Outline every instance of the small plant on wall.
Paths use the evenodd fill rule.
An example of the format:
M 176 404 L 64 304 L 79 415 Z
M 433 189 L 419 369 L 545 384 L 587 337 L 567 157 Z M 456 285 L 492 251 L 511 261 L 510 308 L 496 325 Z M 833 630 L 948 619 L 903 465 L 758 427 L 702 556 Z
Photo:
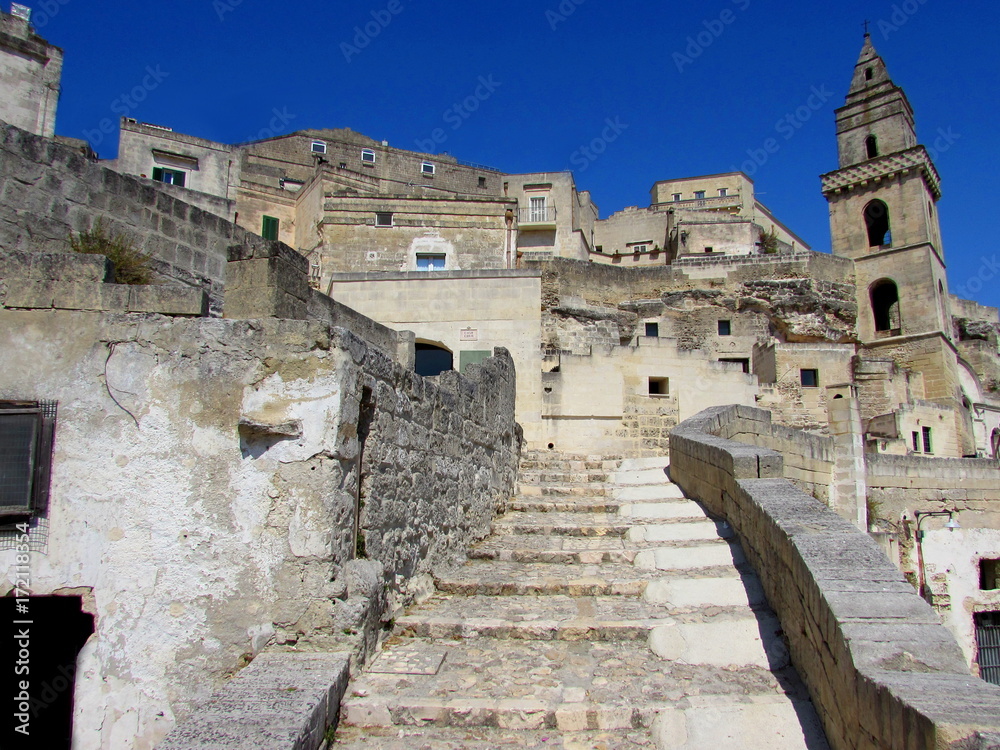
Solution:
M 766 232 L 762 229 L 760 231 L 760 236 L 759 243 L 761 248 L 761 252 L 767 254 L 775 254 L 778 250 L 778 236 L 775 228 L 773 228 L 768 232 Z
M 73 251 L 81 253 L 102 255 L 108 258 L 114 267 L 116 282 L 120 284 L 139 285 L 151 284 L 153 280 L 153 272 L 151 266 L 151 256 L 137 249 L 133 240 L 123 233 L 109 231 L 103 220 L 98 218 L 91 230 L 70 235 L 70 241 Z

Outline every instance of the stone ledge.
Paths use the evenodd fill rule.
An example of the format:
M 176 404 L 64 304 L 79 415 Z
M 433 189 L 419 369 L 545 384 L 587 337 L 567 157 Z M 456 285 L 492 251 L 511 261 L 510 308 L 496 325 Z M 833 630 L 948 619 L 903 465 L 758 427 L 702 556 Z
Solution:
M 203 289 L 152 285 L 132 286 L 83 281 L 23 280 L 12 280 L 0 308 L 34 310 L 47 309 L 110 312 L 154 313 L 172 316 L 205 317 L 208 312 L 208 295 Z
M 227 750 L 237 747 L 247 747 L 256 750 L 317 750 L 322 746 L 328 727 L 335 726 L 349 676 L 349 658 L 346 654 L 266 653 L 260 655 L 213 696 L 209 701 L 175 729 L 157 746 L 157 750 Z

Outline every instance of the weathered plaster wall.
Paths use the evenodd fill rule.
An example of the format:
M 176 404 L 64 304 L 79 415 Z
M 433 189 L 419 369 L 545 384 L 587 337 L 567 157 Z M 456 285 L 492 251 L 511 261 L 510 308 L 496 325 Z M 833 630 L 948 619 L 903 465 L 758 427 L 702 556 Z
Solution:
M 82 750 L 144 750 L 152 747 L 230 674 L 267 645 L 328 650 L 369 648 L 387 606 L 405 597 L 409 580 L 462 559 L 468 543 L 488 533 L 489 521 L 513 491 L 520 440 L 513 418 L 514 366 L 504 351 L 467 373 L 437 382 L 422 379 L 352 334 L 314 321 L 183 319 L 146 314 L 11 310 L 0 312 L 0 349 L 24 366 L 3 370 L 0 398 L 59 401 L 48 527 L 33 530 L 32 591 L 36 596 L 83 589 L 96 617 L 96 632 L 80 657 L 75 746 Z M 5 547 L 0 553 L 5 591 L 13 582 L 14 553 Z
M 63 51 L 39 37 L 24 19 L 0 11 L 0 120 L 38 135 L 50 137 L 54 134 L 63 60 Z

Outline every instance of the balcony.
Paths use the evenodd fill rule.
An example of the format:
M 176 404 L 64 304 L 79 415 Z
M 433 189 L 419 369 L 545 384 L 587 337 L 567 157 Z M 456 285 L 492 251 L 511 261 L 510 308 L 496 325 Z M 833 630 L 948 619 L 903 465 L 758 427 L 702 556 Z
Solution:
M 670 208 L 693 209 L 713 209 L 738 208 L 742 206 L 742 200 L 740 194 L 734 195 L 722 196 L 714 196 L 702 198 L 687 199 L 654 204 L 654 210 L 665 210 Z
M 545 207 L 532 207 L 519 209 L 518 223 L 521 229 L 556 229 L 556 208 L 547 206 Z

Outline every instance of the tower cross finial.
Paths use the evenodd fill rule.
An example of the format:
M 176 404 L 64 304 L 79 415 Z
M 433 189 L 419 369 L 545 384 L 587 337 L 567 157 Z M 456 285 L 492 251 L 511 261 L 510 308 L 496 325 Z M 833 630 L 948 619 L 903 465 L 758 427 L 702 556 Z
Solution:
M 865 32 L 865 36 L 868 37 L 870 36 L 870 23 L 872 23 L 868 20 L 865 20 L 863 26 L 864 24 Z

